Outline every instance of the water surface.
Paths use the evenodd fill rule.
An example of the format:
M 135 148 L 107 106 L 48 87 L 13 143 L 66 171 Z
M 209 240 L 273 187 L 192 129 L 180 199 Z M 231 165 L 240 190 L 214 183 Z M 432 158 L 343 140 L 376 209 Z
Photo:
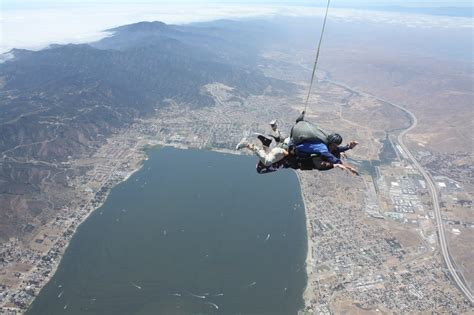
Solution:
M 304 212 L 298 180 L 292 171 L 284 170 L 273 174 L 259 175 L 255 172 L 255 158 L 231 155 L 205 151 L 166 148 L 152 150 L 142 168 L 125 182 L 114 188 L 103 206 L 95 211 L 79 228 L 72 240 L 55 275 L 38 296 L 28 314 L 294 314 L 303 307 L 302 295 L 306 282 L 304 263 L 306 252 L 306 234 Z

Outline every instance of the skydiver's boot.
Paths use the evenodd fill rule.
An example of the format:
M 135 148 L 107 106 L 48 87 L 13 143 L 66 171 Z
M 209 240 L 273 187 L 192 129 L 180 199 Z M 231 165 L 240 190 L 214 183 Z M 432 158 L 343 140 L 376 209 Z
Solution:
M 261 142 L 265 151 L 267 152 L 269 151 L 269 147 L 272 141 L 272 139 L 268 138 L 262 134 L 258 133 L 256 133 L 254 134 L 258 136 L 257 137 Z
M 245 137 L 243 138 L 242 138 L 240 142 L 237 144 L 235 149 L 238 150 L 240 150 L 241 149 L 249 146 L 249 143 L 246 137 Z

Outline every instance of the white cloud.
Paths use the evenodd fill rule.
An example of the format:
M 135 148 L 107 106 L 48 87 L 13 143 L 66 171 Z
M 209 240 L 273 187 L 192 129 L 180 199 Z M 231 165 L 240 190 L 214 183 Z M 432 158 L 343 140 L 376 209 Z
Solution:
M 407 27 L 434 28 L 473 28 L 474 26 L 472 18 L 459 17 L 439 16 L 393 12 L 375 11 L 341 9 L 333 10 L 332 18 L 337 20 L 346 21 L 344 22 L 366 21 L 376 23 L 396 24 Z
M 1 11 L 0 22 L 1 26 L 0 37 L 0 54 L 14 48 L 40 49 L 54 43 L 60 44 L 71 43 L 83 43 L 97 40 L 108 35 L 103 31 L 109 28 L 141 21 L 162 21 L 169 24 L 182 24 L 192 22 L 209 21 L 222 18 L 247 18 L 265 16 L 321 16 L 324 12 L 323 8 L 290 6 L 251 5 L 211 4 L 193 5 L 189 4 L 173 5 L 163 3 L 161 4 L 151 4 L 131 5 L 127 4 L 107 5 L 93 5 L 73 7 L 59 7 L 47 9 L 7 9 Z M 341 9 L 332 8 L 330 12 L 330 19 L 341 21 L 370 21 L 380 23 L 394 23 L 414 27 L 473 27 L 471 18 L 463 18 L 441 17 L 420 15 Z

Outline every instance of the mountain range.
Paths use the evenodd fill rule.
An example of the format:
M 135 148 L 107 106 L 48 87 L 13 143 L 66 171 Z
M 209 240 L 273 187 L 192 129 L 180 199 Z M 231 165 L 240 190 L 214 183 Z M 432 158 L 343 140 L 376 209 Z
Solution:
M 176 103 L 190 107 L 213 106 L 214 100 L 201 90 L 204 85 L 215 82 L 219 82 L 232 87 L 241 95 L 260 94 L 270 85 L 274 94 L 284 92 L 292 88 L 288 84 L 265 76 L 256 66 L 260 59 L 259 50 L 272 41 L 264 41 L 266 29 L 245 28 L 244 24 L 235 23 L 231 21 L 221 21 L 216 25 L 202 24 L 179 26 L 169 25 L 159 22 L 141 22 L 108 30 L 109 36 L 97 42 L 78 45 L 54 45 L 39 51 L 15 49 L 8 53 L 14 57 L 0 64 L 0 203 L 2 207 L 0 214 L 0 240 L 23 233 L 32 219 L 43 219 L 67 202 L 69 195 L 59 193 L 66 184 L 66 178 L 77 174 L 79 170 L 63 169 L 61 162 L 91 154 L 110 135 L 129 125 L 136 119 L 155 114 L 155 109 L 167 106 L 167 99 L 173 99 Z M 52 190 L 56 192 L 54 198 L 47 194 Z

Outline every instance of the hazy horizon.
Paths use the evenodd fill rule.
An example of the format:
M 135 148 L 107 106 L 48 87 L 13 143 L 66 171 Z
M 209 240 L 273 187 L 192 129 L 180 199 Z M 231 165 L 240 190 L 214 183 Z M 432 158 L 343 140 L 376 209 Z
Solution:
M 138 5 L 123 1 L 113 4 L 107 0 L 98 2 L 89 0 L 78 5 L 75 1 L 3 1 L 2 6 L 2 13 L 0 20 L 3 29 L 0 44 L 0 53 L 5 53 L 14 48 L 36 50 L 44 48 L 52 44 L 85 43 L 96 41 L 108 35 L 105 30 L 119 26 L 144 21 L 160 21 L 170 24 L 185 24 L 195 22 L 206 22 L 221 19 L 265 18 L 280 16 L 303 17 L 320 16 L 324 15 L 324 8 L 317 5 L 325 5 L 324 0 L 310 6 L 300 5 L 309 1 L 299 1 L 292 5 L 283 5 L 288 1 L 224 1 L 218 4 L 211 1 L 205 1 L 200 4 L 192 4 L 187 1 L 179 1 L 172 5 L 164 1 L 153 2 L 143 1 Z M 415 11 L 402 12 L 385 10 L 373 11 L 366 5 L 374 1 L 363 1 L 358 3 L 359 9 L 342 8 L 348 1 L 332 1 L 328 20 L 369 21 L 380 23 L 400 24 L 410 27 L 450 27 L 473 28 L 472 17 L 452 17 L 436 14 L 428 15 Z M 390 6 L 403 5 L 407 10 L 415 4 L 421 5 L 430 3 L 436 6 L 446 5 L 447 1 L 394 1 Z M 451 5 L 467 5 L 467 1 L 454 1 Z M 389 4 L 387 1 L 379 1 L 377 5 Z
M 326 0 L 313 1 L 307 0 L 297 0 L 293 1 L 283 0 L 203 0 L 199 1 L 183 0 L 177 0 L 173 1 L 165 0 L 142 0 L 134 2 L 129 0 L 85 0 L 81 1 L 75 0 L 24 0 L 20 1 L 12 0 L 3 0 L 1 5 L 3 9 L 16 8 L 33 8 L 44 8 L 50 6 L 79 5 L 90 4 L 178 4 L 235 4 L 240 5 L 255 4 L 260 5 L 264 4 L 269 5 L 284 5 L 307 6 L 322 6 L 326 5 Z M 428 8 L 439 7 L 472 7 L 472 2 L 467 0 L 457 0 L 453 1 L 439 0 L 419 0 L 415 1 L 405 0 L 361 0 L 356 2 L 349 0 L 342 0 L 336 1 L 332 0 L 331 6 L 336 7 L 342 7 L 355 8 L 372 6 L 373 7 L 395 6 L 406 7 L 424 7 Z

